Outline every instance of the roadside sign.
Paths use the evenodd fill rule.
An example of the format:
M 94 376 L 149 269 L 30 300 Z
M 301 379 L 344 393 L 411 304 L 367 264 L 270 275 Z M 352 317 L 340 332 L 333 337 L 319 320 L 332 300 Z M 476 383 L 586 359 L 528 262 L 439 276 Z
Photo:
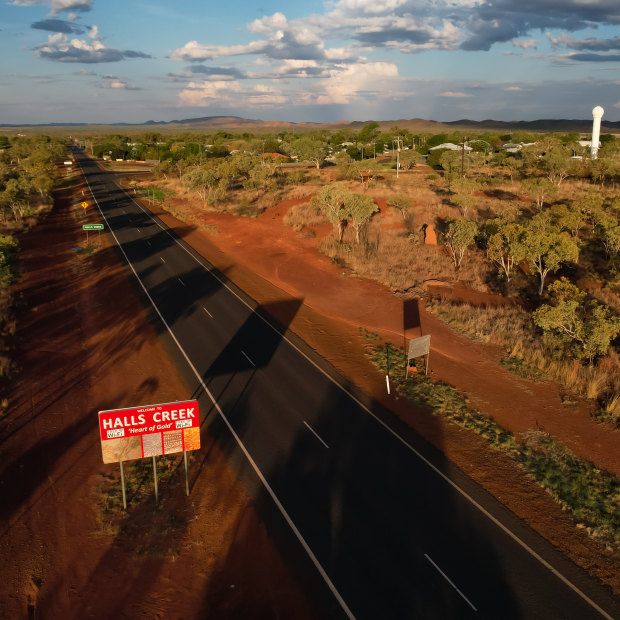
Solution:
M 83 224 L 83 230 L 103 230 L 105 225 L 101 224 Z
M 82 203 L 81 201 L 81 205 L 85 210 L 88 206 L 88 202 L 84 201 Z
M 411 340 L 409 344 L 409 348 L 407 356 L 407 366 L 406 377 L 408 377 L 410 365 L 411 361 L 418 357 L 426 356 L 425 365 L 425 374 L 428 374 L 428 365 L 430 350 L 430 342 L 431 336 L 430 334 Z
M 107 410 L 98 412 L 103 462 L 110 463 L 200 449 L 200 427 L 198 402 L 194 400 L 153 405 L 117 410 Z

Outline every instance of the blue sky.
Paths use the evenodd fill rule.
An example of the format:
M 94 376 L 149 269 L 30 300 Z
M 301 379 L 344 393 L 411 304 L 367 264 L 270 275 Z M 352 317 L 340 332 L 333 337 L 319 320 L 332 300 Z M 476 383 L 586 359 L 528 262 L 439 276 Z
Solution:
M 266 120 L 329 122 L 341 120 L 393 120 L 418 117 L 442 121 L 462 119 L 532 120 L 543 118 L 590 118 L 594 105 L 605 107 L 604 120 L 620 121 L 620 0 L 339 0 L 294 2 L 277 0 L 212 2 L 189 0 L 0 0 L 0 123 L 90 122 L 94 123 L 139 122 L 217 115 L 233 115 Z

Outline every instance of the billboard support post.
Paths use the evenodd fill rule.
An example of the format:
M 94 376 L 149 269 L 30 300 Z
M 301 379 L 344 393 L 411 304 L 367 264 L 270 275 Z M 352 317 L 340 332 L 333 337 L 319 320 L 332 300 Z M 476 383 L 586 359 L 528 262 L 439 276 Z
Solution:
M 154 455 L 152 458 L 153 470 L 154 480 L 155 502 L 157 505 L 158 501 L 158 488 L 157 475 L 156 462 L 156 458 Z
M 188 465 L 188 460 L 187 453 L 188 452 L 184 451 L 184 457 L 185 473 L 186 491 L 186 495 L 189 496 L 190 492 L 189 486 Z
M 121 484 L 122 489 L 123 509 L 125 510 L 127 509 L 126 496 L 126 491 L 124 473 L 123 465 L 123 461 L 120 461 Z

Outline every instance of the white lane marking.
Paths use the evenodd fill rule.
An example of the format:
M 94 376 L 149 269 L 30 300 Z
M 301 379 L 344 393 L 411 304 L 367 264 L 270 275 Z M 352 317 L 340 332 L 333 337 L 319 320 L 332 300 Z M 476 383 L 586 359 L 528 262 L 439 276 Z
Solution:
M 136 228 L 137 232 L 140 233 L 141 233 L 141 232 L 139 228 Z
M 149 247 L 152 247 L 152 245 L 150 241 L 148 239 L 147 241 L 147 245 L 148 243 Z
M 250 363 L 253 367 L 257 366 L 255 364 L 246 353 L 242 350 L 241 351 L 241 352 L 244 356 Z
M 213 316 L 203 305 L 202 309 L 207 313 L 209 317 L 213 318 Z
M 160 259 L 164 264 L 165 262 L 165 261 L 161 256 Z
M 286 510 L 273 489 L 250 454 L 200 375 L 168 324 L 134 268 L 118 239 L 113 229 L 109 229 L 127 262 L 130 268 L 163 324 L 205 393 L 211 401 L 253 469 L 269 494 L 289 526 L 332 593 L 348 618 L 355 620 L 355 616 L 351 611 L 327 573 Z M 109 224 L 90 187 L 88 180 L 84 177 L 95 202 L 104 220 Z
M 184 286 L 186 287 L 187 286 L 183 280 L 179 277 L 177 277 L 178 281 Z
M 308 423 L 304 420 L 303 422 L 304 424 L 311 432 L 325 447 L 325 448 L 330 449 L 329 445 L 324 441 Z
M 606 612 L 596 603 L 513 532 L 411 445 L 386 423 L 375 414 L 363 403 L 310 358 L 285 335 L 279 332 L 244 299 L 202 262 L 148 211 L 127 194 L 128 198 L 187 254 L 253 313 L 257 316 L 331 382 L 350 398 L 439 476 L 449 485 L 483 514 L 509 537 L 607 620 L 615 620 L 612 616 Z M 294 531 L 319 571 L 349 617 L 353 618 L 350 611 L 313 553 L 268 484 L 266 480 L 233 430 L 230 424 L 206 387 L 176 338 L 172 335 L 173 339 L 192 368 L 201 384 L 230 429 L 252 466 Z M 110 225 L 95 197 L 88 180 L 84 177 L 92 196 L 104 220 Z M 146 290 L 121 246 L 122 252 L 141 285 Z M 163 317 L 147 292 L 148 297 L 163 321 Z M 110 228 L 116 242 L 120 246 L 117 237 Z M 172 334 L 168 324 L 164 321 L 167 329 Z
M 461 591 L 448 577 L 430 557 L 425 553 L 424 556 L 434 567 L 442 576 L 455 590 L 468 604 L 473 610 L 477 612 L 477 609 L 468 599 Z

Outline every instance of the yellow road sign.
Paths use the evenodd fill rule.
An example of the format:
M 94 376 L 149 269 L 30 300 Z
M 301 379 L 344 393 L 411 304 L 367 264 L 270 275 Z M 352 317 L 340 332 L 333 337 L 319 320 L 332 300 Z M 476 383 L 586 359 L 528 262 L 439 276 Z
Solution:
M 86 202 L 82 202 L 81 205 L 85 210 L 88 207 L 88 203 Z

